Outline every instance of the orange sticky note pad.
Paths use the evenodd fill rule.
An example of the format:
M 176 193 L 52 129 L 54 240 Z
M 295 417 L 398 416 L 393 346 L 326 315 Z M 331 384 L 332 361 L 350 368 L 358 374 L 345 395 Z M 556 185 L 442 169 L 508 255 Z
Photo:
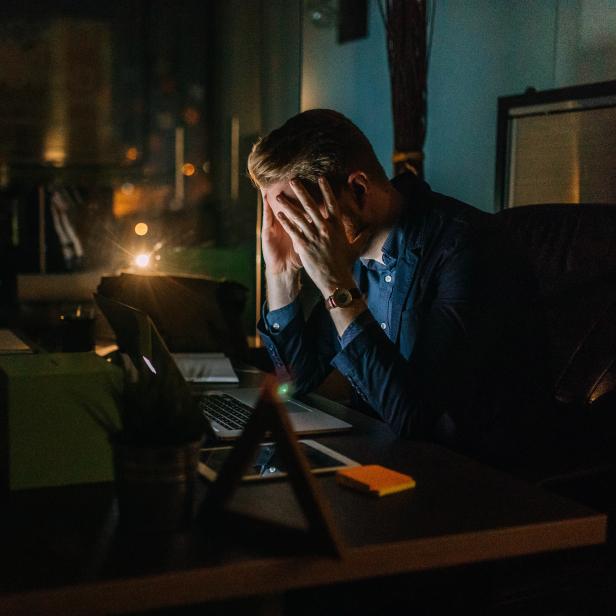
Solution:
M 416 484 L 415 480 L 410 476 L 389 469 L 379 465 L 366 465 L 340 469 L 336 474 L 336 481 L 342 485 L 372 494 L 378 496 L 382 496 L 414 488 Z

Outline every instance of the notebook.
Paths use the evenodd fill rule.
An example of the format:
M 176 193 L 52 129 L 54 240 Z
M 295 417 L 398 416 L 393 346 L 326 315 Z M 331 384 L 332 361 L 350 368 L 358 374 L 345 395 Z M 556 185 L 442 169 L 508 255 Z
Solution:
M 230 359 L 222 353 L 173 353 L 172 356 L 185 379 L 189 382 L 196 383 L 239 383 L 239 379 L 233 368 Z

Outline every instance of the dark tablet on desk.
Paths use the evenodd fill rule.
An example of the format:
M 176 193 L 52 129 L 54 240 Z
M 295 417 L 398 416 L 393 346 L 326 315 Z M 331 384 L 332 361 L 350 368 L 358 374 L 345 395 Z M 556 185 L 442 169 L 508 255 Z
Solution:
M 312 472 L 319 474 L 333 472 L 340 468 L 359 465 L 357 462 L 323 445 L 312 440 L 300 440 L 299 445 L 309 464 Z M 242 479 L 249 481 L 287 477 L 285 464 L 278 452 L 276 443 L 261 443 L 252 463 Z M 210 481 L 214 481 L 233 447 L 226 446 L 200 449 L 199 470 L 201 475 Z

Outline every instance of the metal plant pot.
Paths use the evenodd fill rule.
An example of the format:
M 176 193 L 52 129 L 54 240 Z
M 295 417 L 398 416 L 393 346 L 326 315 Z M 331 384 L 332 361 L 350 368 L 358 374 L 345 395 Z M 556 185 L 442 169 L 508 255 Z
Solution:
M 200 442 L 156 448 L 136 447 L 115 441 L 113 451 L 116 493 L 118 501 L 121 527 L 129 530 L 148 532 L 173 531 L 180 530 L 188 526 L 193 516 L 194 500 L 194 490 L 198 461 Z

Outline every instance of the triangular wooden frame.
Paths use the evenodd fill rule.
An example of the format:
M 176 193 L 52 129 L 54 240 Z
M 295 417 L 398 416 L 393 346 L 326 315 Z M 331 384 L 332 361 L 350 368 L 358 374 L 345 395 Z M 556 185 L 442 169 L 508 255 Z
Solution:
M 216 481 L 210 486 L 201 510 L 202 516 L 209 520 L 222 514 L 241 481 L 244 474 L 255 455 L 261 442 L 266 439 L 276 442 L 279 448 L 279 452 L 288 469 L 288 477 L 297 501 L 307 520 L 310 537 L 310 544 L 322 552 L 342 558 L 344 549 L 342 542 L 337 533 L 329 507 L 320 494 L 316 481 L 312 474 L 307 460 L 300 447 L 287 415 L 287 411 L 277 395 L 278 383 L 274 377 L 268 375 L 263 384 L 259 400 L 241 435 L 218 474 Z

